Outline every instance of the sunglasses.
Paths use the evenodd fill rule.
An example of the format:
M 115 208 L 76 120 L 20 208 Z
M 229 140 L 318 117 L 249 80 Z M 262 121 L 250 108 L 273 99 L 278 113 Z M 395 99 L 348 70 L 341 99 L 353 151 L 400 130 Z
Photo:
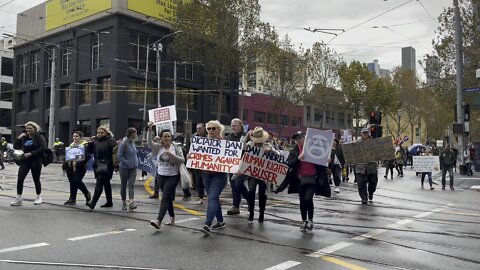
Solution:
M 218 128 L 214 127 L 208 127 L 207 130 L 210 131 L 214 131 Z

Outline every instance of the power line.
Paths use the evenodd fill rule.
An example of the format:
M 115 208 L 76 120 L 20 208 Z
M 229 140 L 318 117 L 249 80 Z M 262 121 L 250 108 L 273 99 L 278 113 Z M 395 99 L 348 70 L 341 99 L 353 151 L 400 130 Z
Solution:
M 426 8 L 420 0 L 417 0 L 417 3 L 419 3 L 425 11 L 430 17 L 432 20 L 432 21 L 436 21 L 434 17 L 432 15 Z

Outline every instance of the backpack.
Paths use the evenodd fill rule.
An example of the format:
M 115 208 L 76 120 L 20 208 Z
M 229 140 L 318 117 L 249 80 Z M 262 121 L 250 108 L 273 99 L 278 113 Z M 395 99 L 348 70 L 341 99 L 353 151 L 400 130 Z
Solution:
M 112 161 L 114 168 L 118 168 L 119 167 L 119 163 L 120 163 L 117 155 L 118 153 L 118 149 L 120 144 L 118 144 L 113 148 L 112 155 Z
M 47 147 L 42 154 L 42 163 L 45 168 L 47 166 L 54 161 L 54 155 L 53 150 Z M 43 136 L 48 146 L 48 138 L 46 132 L 47 131 L 41 130 L 38 133 L 38 134 Z

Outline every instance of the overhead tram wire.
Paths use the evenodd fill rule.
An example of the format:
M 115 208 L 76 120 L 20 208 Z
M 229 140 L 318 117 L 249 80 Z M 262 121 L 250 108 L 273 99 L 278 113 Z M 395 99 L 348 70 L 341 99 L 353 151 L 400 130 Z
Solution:
M 421 1 L 422 0 L 417 0 L 417 3 L 419 3 L 425 11 L 430 17 L 432 20 L 432 21 L 436 21 L 436 20 L 432 15 L 426 8 Z

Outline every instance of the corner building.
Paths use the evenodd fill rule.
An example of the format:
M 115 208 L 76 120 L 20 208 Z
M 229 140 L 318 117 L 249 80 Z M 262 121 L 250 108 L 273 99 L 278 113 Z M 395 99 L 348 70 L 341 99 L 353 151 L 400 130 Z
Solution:
M 40 124 L 44 130 L 48 130 L 52 69 L 52 61 L 55 61 L 55 136 L 66 142 L 71 140 L 70 136 L 74 130 L 82 130 L 86 136 L 92 136 L 99 125 L 109 126 L 117 139 L 123 137 L 127 127 L 135 127 L 142 132 L 148 119 L 148 112 L 143 120 L 144 96 L 146 92 L 146 110 L 156 108 L 158 100 L 156 51 L 152 49 L 154 43 L 160 39 L 163 46 L 160 56 L 160 103 L 162 107 L 174 105 L 173 85 L 174 81 L 174 65 L 177 69 L 177 93 L 176 103 L 178 132 L 191 131 L 196 123 L 216 119 L 216 110 L 218 106 L 218 92 L 203 90 L 211 89 L 208 72 L 202 63 L 193 62 L 178 62 L 169 52 L 169 45 L 174 37 L 169 23 L 174 19 L 176 0 L 159 1 L 153 0 L 80 0 L 72 1 L 52 0 L 34 7 L 17 15 L 17 29 L 16 40 L 17 44 L 14 48 L 14 63 L 13 127 L 17 126 L 31 120 Z M 222 112 L 221 123 L 228 123 L 238 113 L 238 78 L 232 78 L 230 85 L 236 87 L 223 93 Z M 145 72 L 148 62 L 148 91 L 145 91 Z

